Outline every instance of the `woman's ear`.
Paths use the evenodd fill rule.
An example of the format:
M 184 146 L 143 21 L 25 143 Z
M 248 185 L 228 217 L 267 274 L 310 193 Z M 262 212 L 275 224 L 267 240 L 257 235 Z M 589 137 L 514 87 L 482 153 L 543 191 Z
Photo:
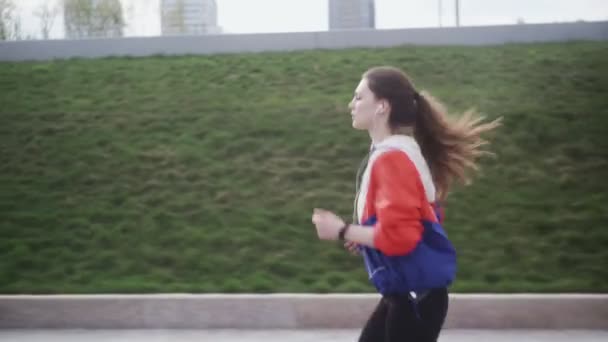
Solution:
M 389 107 L 388 101 L 384 100 L 383 99 L 380 103 L 379 113 L 384 114 L 388 114 L 390 108 Z

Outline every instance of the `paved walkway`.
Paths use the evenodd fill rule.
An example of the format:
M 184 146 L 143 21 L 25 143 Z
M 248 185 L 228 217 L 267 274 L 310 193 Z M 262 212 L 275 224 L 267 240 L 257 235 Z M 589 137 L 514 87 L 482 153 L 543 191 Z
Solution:
M 281 341 L 300 342 L 340 342 L 355 341 L 359 331 L 351 330 L 303 330 L 299 331 L 273 330 L 254 331 L 238 330 L 95 330 L 0 330 L 0 341 L 5 342 L 94 342 L 134 342 L 138 341 L 153 342 L 167 342 L 171 341 L 190 342 L 199 341 L 222 342 L 277 342 Z M 514 342 L 603 342 L 608 341 L 608 331 L 594 330 L 567 330 L 563 331 L 547 330 L 460 330 L 448 329 L 443 332 L 440 342 Z

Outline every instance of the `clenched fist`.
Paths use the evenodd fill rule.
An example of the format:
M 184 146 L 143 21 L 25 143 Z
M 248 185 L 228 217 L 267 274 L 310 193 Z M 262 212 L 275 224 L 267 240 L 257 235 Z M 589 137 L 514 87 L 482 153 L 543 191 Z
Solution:
M 315 208 L 313 212 L 312 219 L 313 224 L 315 224 L 317 232 L 319 239 L 324 240 L 337 240 L 339 233 L 340 229 L 346 224 L 340 217 L 333 213 L 327 210 Z

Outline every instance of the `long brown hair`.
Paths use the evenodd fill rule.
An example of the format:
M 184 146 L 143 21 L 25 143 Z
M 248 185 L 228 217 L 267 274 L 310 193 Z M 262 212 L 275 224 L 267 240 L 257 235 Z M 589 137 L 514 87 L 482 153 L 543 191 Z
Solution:
M 394 133 L 405 127 L 413 127 L 414 136 L 420 147 L 423 155 L 429 166 L 437 191 L 438 199 L 446 199 L 450 187 L 455 180 L 467 184 L 471 181 L 467 174 L 467 169 L 477 170 L 477 158 L 490 152 L 481 150 L 482 146 L 489 143 L 480 136 L 500 125 L 500 118 L 487 123 L 483 122 L 484 118 L 476 115 L 473 111 L 468 111 L 456 119 L 448 118 L 446 108 L 427 92 L 419 93 L 405 73 L 399 69 L 387 66 L 371 68 L 362 76 L 367 80 L 369 89 L 373 92 L 376 98 L 385 100 L 389 102 L 391 110 L 388 121 L 390 128 Z

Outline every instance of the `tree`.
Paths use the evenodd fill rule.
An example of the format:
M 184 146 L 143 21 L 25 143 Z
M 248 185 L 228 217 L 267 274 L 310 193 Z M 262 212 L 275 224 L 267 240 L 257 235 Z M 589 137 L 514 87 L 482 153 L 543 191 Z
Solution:
M 126 7 L 123 9 L 124 15 L 123 17 L 125 21 L 125 26 L 127 22 L 133 22 L 135 17 L 135 10 L 134 3 L 129 1 L 129 2 L 126 3 Z
M 162 23 L 164 34 L 168 33 L 171 34 L 182 34 L 186 33 L 185 14 L 184 16 L 185 6 L 183 0 L 176 0 L 171 2 L 175 5 L 172 8 L 164 4 L 166 0 L 163 0 L 161 4 L 162 12 Z
M 16 40 L 20 39 L 21 33 L 21 27 L 19 18 L 15 14 L 15 6 L 12 0 L 0 0 L 0 40 Z
M 42 36 L 43 39 L 49 39 L 50 33 L 54 24 L 54 23 L 59 11 L 59 6 L 52 6 L 47 2 L 46 2 L 40 6 L 33 14 L 39 18 Z
M 10 27 L 12 20 L 14 8 L 14 4 L 9 0 L 0 0 L 0 40 L 6 40 L 8 39 Z
M 125 25 L 122 7 L 119 0 L 64 0 L 64 17 L 66 29 L 66 34 L 68 38 L 112 37 L 121 37 L 123 34 L 123 29 Z

